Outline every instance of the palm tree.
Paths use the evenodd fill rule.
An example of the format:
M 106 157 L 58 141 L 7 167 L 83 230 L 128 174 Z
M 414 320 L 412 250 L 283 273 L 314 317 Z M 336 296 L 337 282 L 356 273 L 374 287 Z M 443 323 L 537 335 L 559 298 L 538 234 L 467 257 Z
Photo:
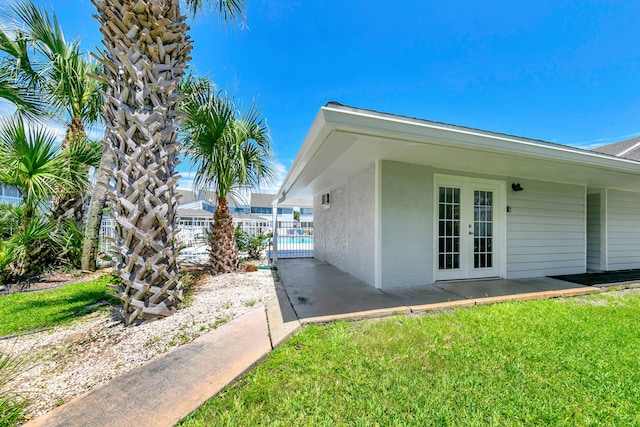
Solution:
M 0 25 L 0 98 L 10 102 L 16 107 L 18 116 L 23 116 L 29 119 L 40 119 L 47 113 L 47 103 L 39 95 L 33 84 L 38 75 L 31 65 L 29 54 L 29 40 L 20 28 L 10 28 Z
M 256 187 L 260 182 L 270 180 L 273 176 L 271 164 L 271 152 L 266 121 L 254 103 L 244 115 L 237 112 L 235 104 L 224 92 L 215 93 L 211 84 L 204 79 L 186 81 L 183 87 L 187 96 L 180 106 L 185 115 L 183 126 L 185 147 L 187 152 L 195 161 L 197 170 L 195 184 L 198 187 L 215 191 L 217 198 L 217 206 L 210 232 L 210 259 L 213 272 L 217 274 L 234 271 L 238 265 L 238 257 L 233 224 L 227 205 L 227 198 L 243 187 Z
M 48 209 L 47 201 L 63 190 L 84 191 L 89 184 L 83 171 L 86 163 L 96 163 L 99 152 L 96 146 L 83 143 L 73 143 L 68 150 L 61 150 L 55 141 L 55 135 L 41 127 L 26 127 L 21 119 L 3 121 L 0 126 L 0 182 L 17 187 L 21 193 L 22 207 L 19 231 L 12 236 L 8 249 L 14 253 L 11 258 L 13 274 L 19 276 L 36 271 L 45 257 L 48 246 L 42 242 L 54 232 L 55 224 L 47 219 L 44 214 Z
M 32 78 L 31 82 L 48 101 L 53 111 L 62 114 L 67 122 L 67 132 L 62 145 L 63 149 L 68 148 L 74 140 L 86 141 L 85 125 L 93 124 L 98 120 L 102 101 L 99 82 L 91 76 L 99 71 L 96 63 L 85 58 L 80 51 L 79 40 L 67 42 L 55 14 L 34 5 L 31 0 L 21 0 L 9 8 L 16 17 L 16 34 L 20 34 L 33 49 L 33 54 L 21 60 L 29 65 Z M 62 223 L 69 218 L 73 219 L 77 228 L 82 229 L 86 197 L 85 193 L 65 193 L 57 195 L 53 203 L 52 216 Z
M 178 119 L 176 107 L 179 97 L 177 89 L 186 69 L 192 45 L 179 0 L 91 0 L 97 10 L 103 36 L 103 47 L 98 59 L 104 69 L 102 80 L 105 85 L 103 116 L 106 127 L 105 141 L 113 150 L 115 165 L 111 172 L 113 207 L 112 214 L 116 222 L 117 243 L 116 248 L 117 270 L 122 283 L 116 291 L 123 303 L 124 323 L 129 324 L 139 318 L 170 315 L 182 298 L 182 284 L 178 276 L 175 217 L 177 206 L 175 191 L 178 178 L 175 173 L 179 145 L 177 141 Z M 220 0 L 214 2 L 223 18 L 234 18 L 240 16 L 245 0 Z M 203 5 L 201 0 L 186 1 L 193 14 Z
M 102 148 L 102 153 L 99 165 L 96 171 L 96 181 L 92 188 L 88 211 L 87 211 L 81 257 L 81 268 L 84 270 L 95 271 L 97 267 L 96 259 L 98 254 L 99 237 L 103 214 L 107 199 L 109 187 L 109 182 L 114 164 L 113 152 L 110 146 L 105 142 Z

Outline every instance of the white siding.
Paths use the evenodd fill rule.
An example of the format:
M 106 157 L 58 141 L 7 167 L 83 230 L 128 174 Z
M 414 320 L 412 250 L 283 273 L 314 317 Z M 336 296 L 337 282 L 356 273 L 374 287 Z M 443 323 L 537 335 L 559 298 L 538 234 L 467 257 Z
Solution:
M 613 190 L 609 190 L 607 196 L 607 210 L 608 230 L 607 234 L 608 242 L 608 270 L 636 269 L 640 267 L 640 194 L 638 193 Z
M 583 186 L 534 181 L 520 181 L 524 191 L 515 192 L 509 191 L 507 195 L 507 204 L 512 209 L 507 215 L 507 278 L 518 278 L 581 273 L 586 272 L 585 198 L 585 190 Z
M 433 173 L 430 167 L 387 161 L 383 161 L 381 183 L 381 241 L 382 287 L 407 286 L 430 284 L 433 279 Z
M 593 271 L 598 271 L 602 270 L 602 255 L 601 257 L 602 244 L 601 233 L 603 225 L 603 219 L 601 213 L 602 205 L 601 200 L 602 196 L 599 192 L 595 194 L 589 194 L 587 197 L 587 269 Z

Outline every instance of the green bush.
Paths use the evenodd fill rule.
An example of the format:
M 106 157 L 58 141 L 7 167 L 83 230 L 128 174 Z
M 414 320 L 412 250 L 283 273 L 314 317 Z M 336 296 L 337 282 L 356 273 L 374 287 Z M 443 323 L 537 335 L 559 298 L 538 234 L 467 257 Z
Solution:
M 249 259 L 259 259 L 261 253 L 269 243 L 273 233 L 262 233 L 251 235 L 239 229 L 235 230 L 236 243 L 237 247 L 240 252 L 247 252 Z

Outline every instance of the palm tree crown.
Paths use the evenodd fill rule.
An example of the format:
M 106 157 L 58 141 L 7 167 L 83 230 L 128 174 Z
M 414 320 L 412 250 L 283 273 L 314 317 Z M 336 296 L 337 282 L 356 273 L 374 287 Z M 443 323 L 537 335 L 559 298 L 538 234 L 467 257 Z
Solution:
M 181 104 L 180 108 L 184 115 L 182 127 L 186 152 L 194 159 L 197 170 L 195 185 L 200 188 L 214 190 L 219 197 L 226 197 L 243 187 L 254 187 L 273 178 L 269 132 L 266 121 L 255 104 L 251 105 L 247 113 L 242 114 L 237 111 L 234 100 L 228 97 L 224 91 L 215 92 L 212 84 L 205 79 L 188 78 L 182 86 L 183 91 L 187 96 Z

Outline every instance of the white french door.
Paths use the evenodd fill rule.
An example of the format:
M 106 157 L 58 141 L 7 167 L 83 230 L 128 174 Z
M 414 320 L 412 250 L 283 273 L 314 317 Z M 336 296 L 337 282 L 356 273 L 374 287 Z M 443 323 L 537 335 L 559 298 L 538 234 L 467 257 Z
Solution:
M 449 280 L 494 277 L 501 276 L 504 262 L 505 204 L 505 182 L 480 179 L 436 175 L 435 196 L 435 280 Z

